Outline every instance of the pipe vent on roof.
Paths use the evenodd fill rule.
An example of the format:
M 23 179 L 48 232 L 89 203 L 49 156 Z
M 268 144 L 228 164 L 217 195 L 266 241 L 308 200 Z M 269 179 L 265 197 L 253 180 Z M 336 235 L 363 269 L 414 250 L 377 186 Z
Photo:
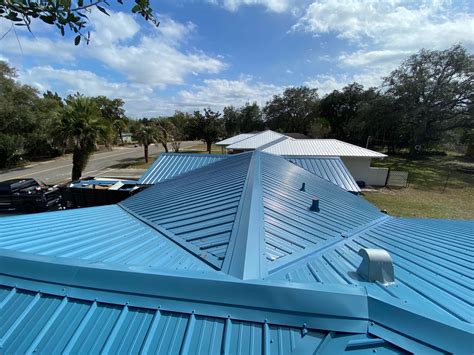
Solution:
M 304 191 L 302 192 L 306 191 L 305 185 L 306 186 L 304 182 L 303 182 L 301 187 L 300 190 L 300 191 Z
M 310 210 L 313 211 L 319 212 L 320 208 L 319 210 L 319 198 L 315 197 L 313 197 L 311 207 L 310 205 Z
M 383 249 L 377 249 L 361 248 L 358 253 L 363 259 L 357 271 L 360 276 L 366 280 L 372 282 L 379 282 L 384 284 L 393 283 L 394 281 L 394 272 L 392 259 L 389 253 Z

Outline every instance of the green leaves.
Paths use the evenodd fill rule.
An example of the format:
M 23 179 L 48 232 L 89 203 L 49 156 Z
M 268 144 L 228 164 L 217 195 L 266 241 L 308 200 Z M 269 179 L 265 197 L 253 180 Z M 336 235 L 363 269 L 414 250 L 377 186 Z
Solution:
M 4 18 L 11 21 L 18 26 L 25 26 L 31 31 L 30 27 L 32 19 L 38 18 L 45 23 L 51 25 L 55 25 L 64 37 L 66 28 L 72 32 L 78 34 L 74 39 L 75 46 L 80 43 L 82 37 L 89 43 L 89 38 L 85 36 L 85 33 L 89 34 L 85 27 L 89 24 L 87 14 L 91 12 L 94 8 L 103 13 L 109 16 L 107 9 L 110 5 L 108 1 L 104 0 L 88 1 L 78 0 L 75 6 L 73 1 L 44 0 L 46 1 L 0 1 L 0 18 Z M 158 26 L 159 22 L 154 16 L 148 0 L 136 0 L 135 5 L 131 8 L 132 13 L 138 13 L 146 20 Z M 116 0 L 119 4 L 123 5 L 123 0 Z

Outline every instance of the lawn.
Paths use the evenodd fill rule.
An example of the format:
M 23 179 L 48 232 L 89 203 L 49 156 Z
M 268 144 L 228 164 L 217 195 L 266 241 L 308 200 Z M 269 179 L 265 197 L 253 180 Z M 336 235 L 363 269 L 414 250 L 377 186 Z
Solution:
M 381 209 L 385 209 L 390 215 L 410 217 L 423 217 L 457 219 L 474 219 L 474 175 L 459 171 L 458 168 L 474 168 L 474 161 L 461 156 L 450 155 L 446 156 L 433 156 L 416 159 L 411 159 L 401 156 L 395 156 L 374 162 L 372 166 L 389 167 L 395 170 L 409 171 L 409 188 L 381 188 L 374 192 L 364 192 L 364 197 Z
M 197 144 L 191 147 L 181 149 L 180 152 L 193 153 L 199 153 L 208 154 L 207 149 L 207 145 L 204 143 L 197 143 Z M 214 144 L 211 147 L 211 154 L 222 154 L 222 149 L 221 147 Z

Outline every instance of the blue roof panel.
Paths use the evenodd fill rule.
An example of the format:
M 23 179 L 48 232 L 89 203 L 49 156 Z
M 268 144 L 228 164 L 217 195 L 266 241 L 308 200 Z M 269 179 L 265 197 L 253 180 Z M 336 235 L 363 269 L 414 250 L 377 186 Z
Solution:
M 167 231 L 169 237 L 219 268 L 226 252 L 244 185 L 246 180 L 251 154 L 242 154 L 196 170 L 191 174 L 186 174 L 156 185 L 124 201 L 120 204 L 140 219 L 153 226 Z
M 210 266 L 180 248 L 162 234 L 142 223 L 117 205 L 108 205 L 99 207 L 87 208 L 28 215 L 0 218 L 0 249 L 13 250 L 33 254 L 116 264 L 141 266 L 166 269 L 213 270 Z
M 350 192 L 360 192 L 360 189 L 356 182 L 347 168 L 339 157 L 311 157 L 289 156 L 285 156 L 284 158 L 308 171 L 309 171 L 322 178 L 329 181 Z
M 343 239 L 343 235 L 385 216 L 380 211 L 364 199 L 344 191 L 337 186 L 307 171 L 276 156 L 266 154 L 262 154 L 262 185 L 267 259 L 272 262 L 276 260 L 283 261 L 290 255 L 297 257 L 305 253 L 314 251 L 336 241 Z M 319 211 L 311 211 L 310 207 L 314 198 L 319 199 Z M 301 190 L 304 183 L 304 191 Z
M 473 301 L 472 297 L 474 290 L 474 247 L 472 242 L 474 222 L 399 218 L 389 218 L 376 225 L 352 236 L 327 249 L 323 253 L 309 257 L 269 276 L 273 279 L 284 279 L 299 283 L 313 283 L 357 285 L 363 285 L 370 295 L 394 303 L 401 301 L 410 306 L 419 308 L 420 313 L 428 313 L 430 317 L 440 318 L 446 321 L 459 321 L 474 324 Z M 357 253 L 362 248 L 379 248 L 387 250 L 393 258 L 396 284 L 387 286 L 363 281 L 358 277 L 356 272 L 362 258 Z
M 139 180 L 139 184 L 155 184 L 200 168 L 229 157 L 229 155 L 217 154 L 199 154 L 177 153 L 161 153 L 155 161 Z
M 300 328 L 253 322 L 240 321 L 231 317 L 223 318 L 203 316 L 194 314 L 163 311 L 155 308 L 134 307 L 100 302 L 87 301 L 0 286 L 0 293 L 12 296 L 2 306 L 3 321 L 0 332 L 3 353 L 79 353 L 96 354 L 101 353 L 124 354 L 136 353 L 197 354 L 255 354 L 268 353 L 272 354 L 331 353 L 375 351 L 390 354 L 397 354 L 402 350 L 377 337 L 364 334 L 353 334 Z

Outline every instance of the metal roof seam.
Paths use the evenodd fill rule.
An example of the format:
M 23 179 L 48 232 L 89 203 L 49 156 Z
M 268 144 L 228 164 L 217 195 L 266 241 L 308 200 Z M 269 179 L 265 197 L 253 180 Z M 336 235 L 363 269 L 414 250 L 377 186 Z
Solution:
M 122 204 L 117 205 L 133 217 L 150 227 L 156 230 L 165 236 L 180 247 L 191 253 L 193 255 L 202 255 L 202 251 L 198 248 L 193 245 L 186 242 L 179 238 L 173 233 L 150 220 L 141 216 Z M 216 270 L 220 270 L 221 261 L 212 255 L 208 255 L 205 257 L 201 257 L 200 259 Z
M 332 249 L 338 245 L 342 245 L 361 234 L 370 230 L 380 225 L 385 223 L 393 217 L 387 216 L 385 215 L 370 223 L 368 223 L 362 226 L 349 231 L 340 233 L 341 238 L 337 238 L 328 242 L 328 243 L 322 246 L 318 245 L 308 250 L 308 253 L 298 255 L 286 261 L 282 260 L 281 264 L 277 263 L 275 267 L 270 267 L 269 274 L 278 274 L 287 272 L 288 269 L 295 267 L 295 265 L 302 265 L 319 255 L 323 255 L 327 251 Z

